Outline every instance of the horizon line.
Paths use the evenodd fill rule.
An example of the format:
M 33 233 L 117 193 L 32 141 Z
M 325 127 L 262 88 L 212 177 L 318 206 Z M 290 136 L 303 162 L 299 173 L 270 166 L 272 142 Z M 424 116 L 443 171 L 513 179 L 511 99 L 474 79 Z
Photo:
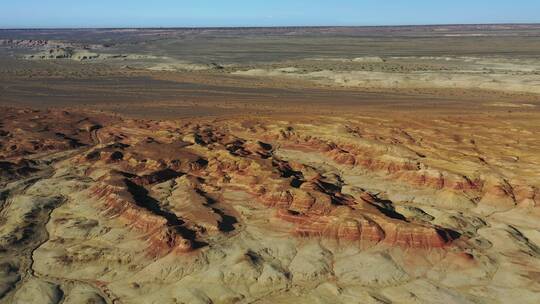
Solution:
M 104 27 L 98 26 L 62 27 L 0 27 L 0 30 L 82 30 L 101 29 L 105 30 L 112 29 L 239 29 L 243 28 L 247 29 L 268 28 L 340 28 L 355 27 L 359 28 L 378 27 L 418 27 L 441 26 L 460 26 L 511 25 L 540 25 L 540 22 L 504 22 L 502 23 L 497 22 L 493 23 L 448 23 L 404 24 L 391 24 L 369 25 L 272 25 L 264 26 L 260 25 L 224 26 L 152 26 L 146 27 L 124 26 L 115 26 L 111 27 L 105 26 Z

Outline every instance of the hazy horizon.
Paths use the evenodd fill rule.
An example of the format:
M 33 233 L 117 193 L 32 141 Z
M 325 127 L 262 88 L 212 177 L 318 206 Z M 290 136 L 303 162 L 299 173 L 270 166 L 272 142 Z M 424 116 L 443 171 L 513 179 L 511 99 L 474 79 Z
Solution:
M 0 27 L 0 30 L 51 30 L 58 29 L 56 30 L 101 29 L 178 29 L 219 29 L 252 28 L 313 28 L 352 27 L 418 27 L 427 26 L 425 27 L 434 26 L 472 26 L 479 25 L 477 26 L 492 25 L 540 25 L 540 22 L 510 22 L 508 23 L 448 23 L 434 24 L 436 23 L 428 24 L 388 24 L 366 25 L 308 25 L 310 24 L 302 25 L 275 25 L 259 26 L 255 25 L 233 26 L 151 26 L 137 27 L 133 26 L 101 27 L 84 26 L 76 27 Z
M 271 1 L 273 2 L 240 0 L 225 2 L 202 0 L 196 3 L 185 1 L 160 0 L 150 3 L 140 0 L 125 0 L 113 1 L 96 0 L 90 3 L 76 3 L 65 0 L 40 1 L 34 0 L 27 0 L 3 4 L 0 13 L 0 29 L 95 28 L 200 28 L 231 27 L 274 27 L 323 26 L 388 26 L 433 25 L 490 24 L 519 24 L 540 23 L 540 2 L 529 0 L 518 0 L 511 2 L 500 0 L 491 1 L 483 0 L 474 1 L 458 0 L 450 2 L 436 2 L 425 0 L 408 1 L 400 0 L 383 2 L 372 0 L 357 1 L 347 0 L 325 1 L 317 0 L 313 1 L 299 0 L 294 2 L 282 0 Z

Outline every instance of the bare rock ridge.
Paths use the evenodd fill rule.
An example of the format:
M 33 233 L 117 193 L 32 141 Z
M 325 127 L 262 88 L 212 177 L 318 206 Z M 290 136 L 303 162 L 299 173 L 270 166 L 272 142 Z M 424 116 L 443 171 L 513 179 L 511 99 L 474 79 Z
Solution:
M 145 205 L 141 206 L 137 204 L 128 184 L 120 177 L 112 175 L 105 178 L 90 189 L 93 198 L 101 202 L 99 208 L 107 217 L 116 217 L 120 220 L 125 222 L 129 227 L 144 235 L 148 242 L 148 250 L 151 255 L 156 255 L 163 252 L 167 253 L 171 250 L 176 250 L 183 252 L 190 250 L 192 247 L 191 241 L 182 237 L 173 227 L 182 224 L 178 219 L 173 219 L 157 210 L 152 210 L 152 206 Z
M 375 124 L 370 118 L 338 117 L 313 125 L 308 118 L 295 121 L 243 118 L 172 121 L 135 120 L 88 113 L 55 110 L 43 111 L 5 108 L 0 115 L 1 217 L 0 239 L 2 248 L 0 297 L 6 301 L 24 301 L 25 289 L 39 290 L 52 303 L 85 299 L 107 302 L 140 303 L 151 301 L 194 303 L 248 303 L 262 298 L 280 300 L 280 293 L 309 295 L 304 302 L 317 297 L 344 304 L 350 297 L 366 301 L 403 302 L 403 294 L 413 294 L 424 303 L 434 295 L 451 303 L 486 303 L 503 296 L 492 291 L 505 280 L 500 273 L 510 274 L 512 289 L 523 291 L 524 303 L 534 303 L 539 295 L 525 290 L 540 290 L 534 273 L 540 273 L 538 255 L 539 180 L 533 176 L 519 176 L 503 169 L 513 160 L 485 148 L 487 141 L 459 139 L 457 134 L 433 132 L 402 117 Z M 521 149 L 526 137 L 520 143 L 508 144 L 504 151 L 515 149 L 528 163 L 511 163 L 516 173 L 537 165 L 535 152 Z M 476 126 L 482 136 L 499 137 L 498 129 Z M 452 123 L 451 117 L 432 121 L 436 128 Z M 28 253 L 25 258 L 15 258 L 18 251 Z

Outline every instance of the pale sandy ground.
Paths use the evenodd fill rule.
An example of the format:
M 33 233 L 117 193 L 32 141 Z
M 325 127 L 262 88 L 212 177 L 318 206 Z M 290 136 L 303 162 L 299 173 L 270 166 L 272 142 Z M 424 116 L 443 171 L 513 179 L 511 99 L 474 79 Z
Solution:
M 425 89 L 429 88 L 454 89 L 481 89 L 505 92 L 540 93 L 540 61 L 532 59 L 519 60 L 503 58 L 484 59 L 478 58 L 426 57 L 409 57 L 407 58 L 391 58 L 392 63 L 409 62 L 414 62 L 420 66 L 424 61 L 429 63 L 436 62 L 457 64 L 461 67 L 450 70 L 433 69 L 399 72 L 385 72 L 358 70 L 346 71 L 334 70 L 307 71 L 293 67 L 289 67 L 273 69 L 254 69 L 232 72 L 237 75 L 299 78 L 320 83 L 347 87 L 389 89 Z M 378 57 L 362 57 L 353 59 L 319 59 L 319 61 L 362 62 L 374 63 L 384 67 L 383 59 Z

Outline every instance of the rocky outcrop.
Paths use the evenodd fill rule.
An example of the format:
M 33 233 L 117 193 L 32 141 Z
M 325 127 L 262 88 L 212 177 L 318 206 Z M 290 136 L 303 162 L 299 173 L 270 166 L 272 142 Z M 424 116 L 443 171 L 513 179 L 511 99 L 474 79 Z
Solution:
M 35 40 L 31 39 L 0 39 L 0 46 L 7 46 L 13 48 L 39 48 L 43 47 L 48 46 L 50 45 L 50 41 L 46 40 L 38 39 Z
M 27 55 L 23 58 L 28 59 L 50 60 L 55 59 L 69 59 L 77 61 L 83 61 L 97 59 L 102 55 L 86 50 L 80 50 L 69 47 L 56 47 L 40 52 L 36 54 Z
M 469 152 L 444 154 L 464 140 L 422 133 L 423 141 L 411 130 L 405 133 L 385 126 L 338 121 L 315 125 L 258 119 L 256 124 L 239 119 L 205 122 L 131 120 L 83 113 L 7 109 L 0 116 L 1 180 L 9 187 L 1 192 L 4 252 L 16 254 L 27 244 L 38 246 L 25 260 L 34 259 L 34 272 L 56 282 L 56 275 L 82 286 L 64 289 L 66 302 L 82 299 L 134 302 L 159 299 L 204 302 L 233 302 L 264 297 L 291 288 L 314 288 L 317 297 L 375 300 L 371 295 L 357 293 L 367 288 L 398 298 L 393 292 L 418 292 L 406 286 L 431 282 L 460 293 L 469 286 L 485 287 L 509 281 L 499 273 L 511 273 L 510 282 L 522 291 L 535 285 L 531 273 L 536 271 L 539 188 L 528 168 L 521 175 L 509 174 L 493 155 L 482 160 L 469 155 L 480 149 L 472 145 Z M 28 282 L 20 275 L 26 267 L 15 258 L 2 268 L 7 278 L 0 282 L 1 292 L 11 296 L 20 290 L 16 285 Z M 53 285 L 41 284 L 36 293 L 57 296 Z M 437 136 L 436 148 L 429 146 L 429 136 Z M 441 287 L 429 291 L 440 296 Z
M 170 222 L 164 217 L 156 214 L 152 212 L 153 206 L 144 205 L 144 202 L 136 203 L 137 198 L 128 190 L 128 185 L 124 179 L 120 176 L 103 176 L 96 184 L 89 189 L 89 196 L 98 202 L 97 208 L 108 218 L 117 218 L 127 226 L 140 234 L 146 240 L 148 248 L 149 255 L 156 257 L 162 256 L 172 251 L 181 252 L 189 252 L 192 248 L 192 241 L 182 237 L 176 230 L 178 222 Z

